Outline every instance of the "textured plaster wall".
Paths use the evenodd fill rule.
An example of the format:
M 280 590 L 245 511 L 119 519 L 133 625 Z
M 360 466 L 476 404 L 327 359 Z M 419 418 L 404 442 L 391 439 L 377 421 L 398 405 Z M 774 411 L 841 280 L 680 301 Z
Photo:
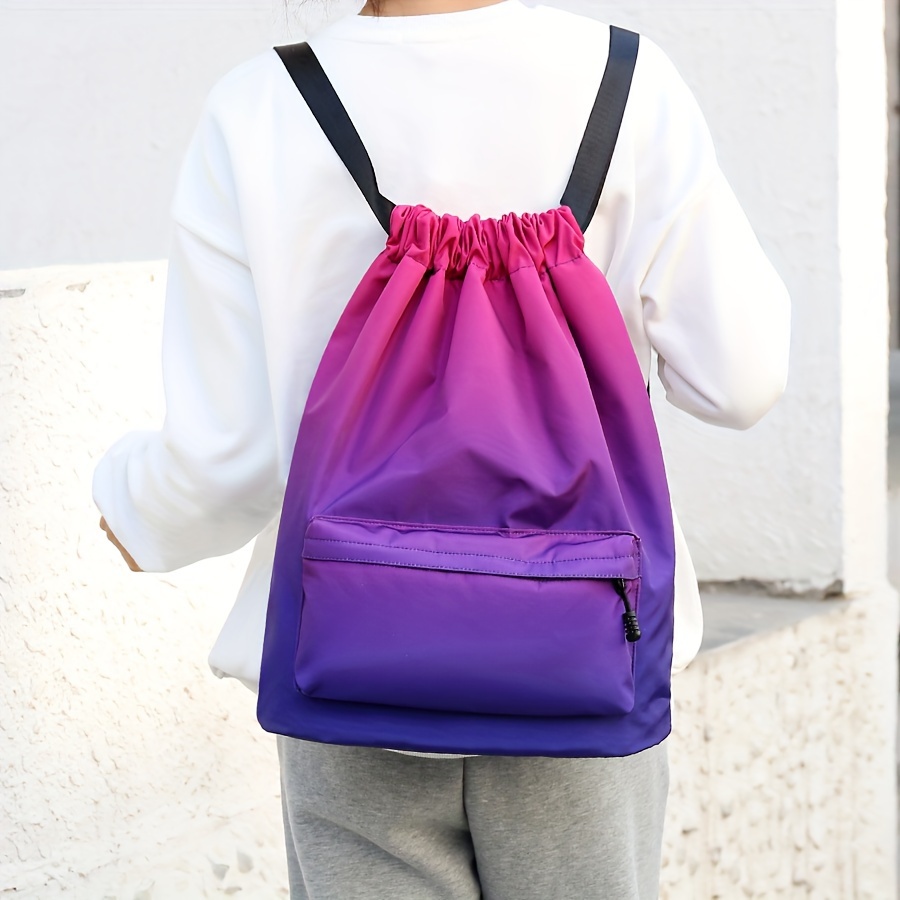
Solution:
M 693 665 L 675 679 L 675 726 L 671 751 L 672 780 L 664 848 L 661 900 L 806 900 L 888 900 L 896 896 L 896 797 L 893 784 L 896 695 L 896 596 L 885 587 L 857 602 L 823 606 L 831 610 L 771 633 L 764 633 L 701 655 Z
M 0 274 L 0 430 L 0 847 L 0 896 L 140 900 L 221 896 L 240 887 L 244 897 L 272 898 L 284 895 L 275 743 L 255 724 L 251 694 L 236 683 L 215 681 L 204 662 L 240 579 L 240 559 L 213 560 L 163 577 L 131 574 L 99 531 L 90 496 L 91 471 L 100 452 L 125 428 L 155 424 L 160 413 L 154 373 L 157 365 L 164 264 L 156 263 L 97 269 L 62 269 Z

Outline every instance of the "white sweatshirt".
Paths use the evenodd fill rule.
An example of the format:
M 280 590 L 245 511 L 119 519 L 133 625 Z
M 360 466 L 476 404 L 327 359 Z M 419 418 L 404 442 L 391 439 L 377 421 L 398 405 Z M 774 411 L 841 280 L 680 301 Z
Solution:
M 316 366 L 345 303 L 385 241 L 384 233 L 272 50 L 231 71 L 211 92 L 185 160 L 174 202 L 175 233 L 168 274 L 163 359 L 168 414 L 160 431 L 129 434 L 110 449 L 94 473 L 94 499 L 113 531 L 145 571 L 166 571 L 233 550 L 258 537 L 244 583 L 209 660 L 215 672 L 256 686 L 277 520 L 299 421 Z M 369 150 L 382 194 L 398 204 L 419 203 L 463 217 L 543 210 L 558 206 L 606 63 L 608 26 L 558 10 L 507 2 L 460 13 L 398 18 L 346 17 L 310 41 Z M 669 402 L 708 422 L 742 429 L 752 424 L 778 399 L 787 377 L 789 300 L 719 169 L 707 127 L 692 95 L 663 52 L 643 38 L 624 122 L 601 202 L 586 235 L 586 253 L 605 272 L 623 313 L 639 361 L 648 377 L 654 349 Z M 675 670 L 684 667 L 698 651 L 702 626 L 696 580 L 679 528 L 677 538 Z

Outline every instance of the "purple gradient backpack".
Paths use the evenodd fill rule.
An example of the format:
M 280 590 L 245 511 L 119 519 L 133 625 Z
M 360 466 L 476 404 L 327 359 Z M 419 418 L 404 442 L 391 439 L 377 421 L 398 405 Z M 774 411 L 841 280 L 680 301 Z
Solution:
M 643 375 L 606 278 L 583 253 L 583 234 L 597 206 L 627 101 L 638 49 L 638 35 L 613 28 L 606 71 L 561 206 L 545 212 L 466 221 L 419 206 L 395 206 L 379 194 L 369 155 L 307 44 L 277 49 L 299 90 L 387 233 L 387 242 L 350 299 L 320 361 L 300 425 L 278 535 L 262 663 L 258 717 L 268 731 L 315 741 L 429 752 L 580 757 L 627 755 L 661 742 L 670 731 L 669 690 L 672 643 L 674 552 L 671 510 L 661 452 Z

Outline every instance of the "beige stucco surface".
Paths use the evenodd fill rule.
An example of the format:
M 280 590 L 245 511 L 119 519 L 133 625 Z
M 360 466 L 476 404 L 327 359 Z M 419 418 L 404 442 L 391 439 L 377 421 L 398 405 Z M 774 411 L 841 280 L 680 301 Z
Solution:
M 91 471 L 100 452 L 124 429 L 156 423 L 160 408 L 153 380 L 158 352 L 163 264 L 108 268 L 45 270 L 29 275 L 0 277 L 0 288 L 26 288 L 22 297 L 1 297 L 2 422 L 0 630 L 0 890 L 42 899 L 62 894 L 85 898 L 150 896 L 160 898 L 215 896 L 231 887 L 244 887 L 242 896 L 279 897 L 283 869 L 274 742 L 255 726 L 251 694 L 237 684 L 216 681 L 204 660 L 241 575 L 239 559 L 213 560 L 169 576 L 132 575 L 103 537 L 90 496 Z
M 896 692 L 896 595 L 886 587 L 849 603 L 823 604 L 822 611 L 788 627 L 778 628 L 702 654 L 675 682 L 675 727 L 671 751 L 672 777 L 663 860 L 661 900 L 703 900 L 745 898 L 756 900 L 888 900 L 896 896 L 896 802 L 893 777 Z

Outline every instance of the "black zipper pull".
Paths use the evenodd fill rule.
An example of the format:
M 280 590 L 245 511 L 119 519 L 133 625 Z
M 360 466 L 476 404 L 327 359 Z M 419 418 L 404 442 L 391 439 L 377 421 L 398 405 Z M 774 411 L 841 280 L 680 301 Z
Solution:
M 617 593 L 622 600 L 625 607 L 625 612 L 623 615 L 623 619 L 626 641 L 633 643 L 638 641 L 641 637 L 641 629 L 636 614 L 633 609 L 628 598 L 624 579 L 620 578 L 615 578 L 611 580 Z

